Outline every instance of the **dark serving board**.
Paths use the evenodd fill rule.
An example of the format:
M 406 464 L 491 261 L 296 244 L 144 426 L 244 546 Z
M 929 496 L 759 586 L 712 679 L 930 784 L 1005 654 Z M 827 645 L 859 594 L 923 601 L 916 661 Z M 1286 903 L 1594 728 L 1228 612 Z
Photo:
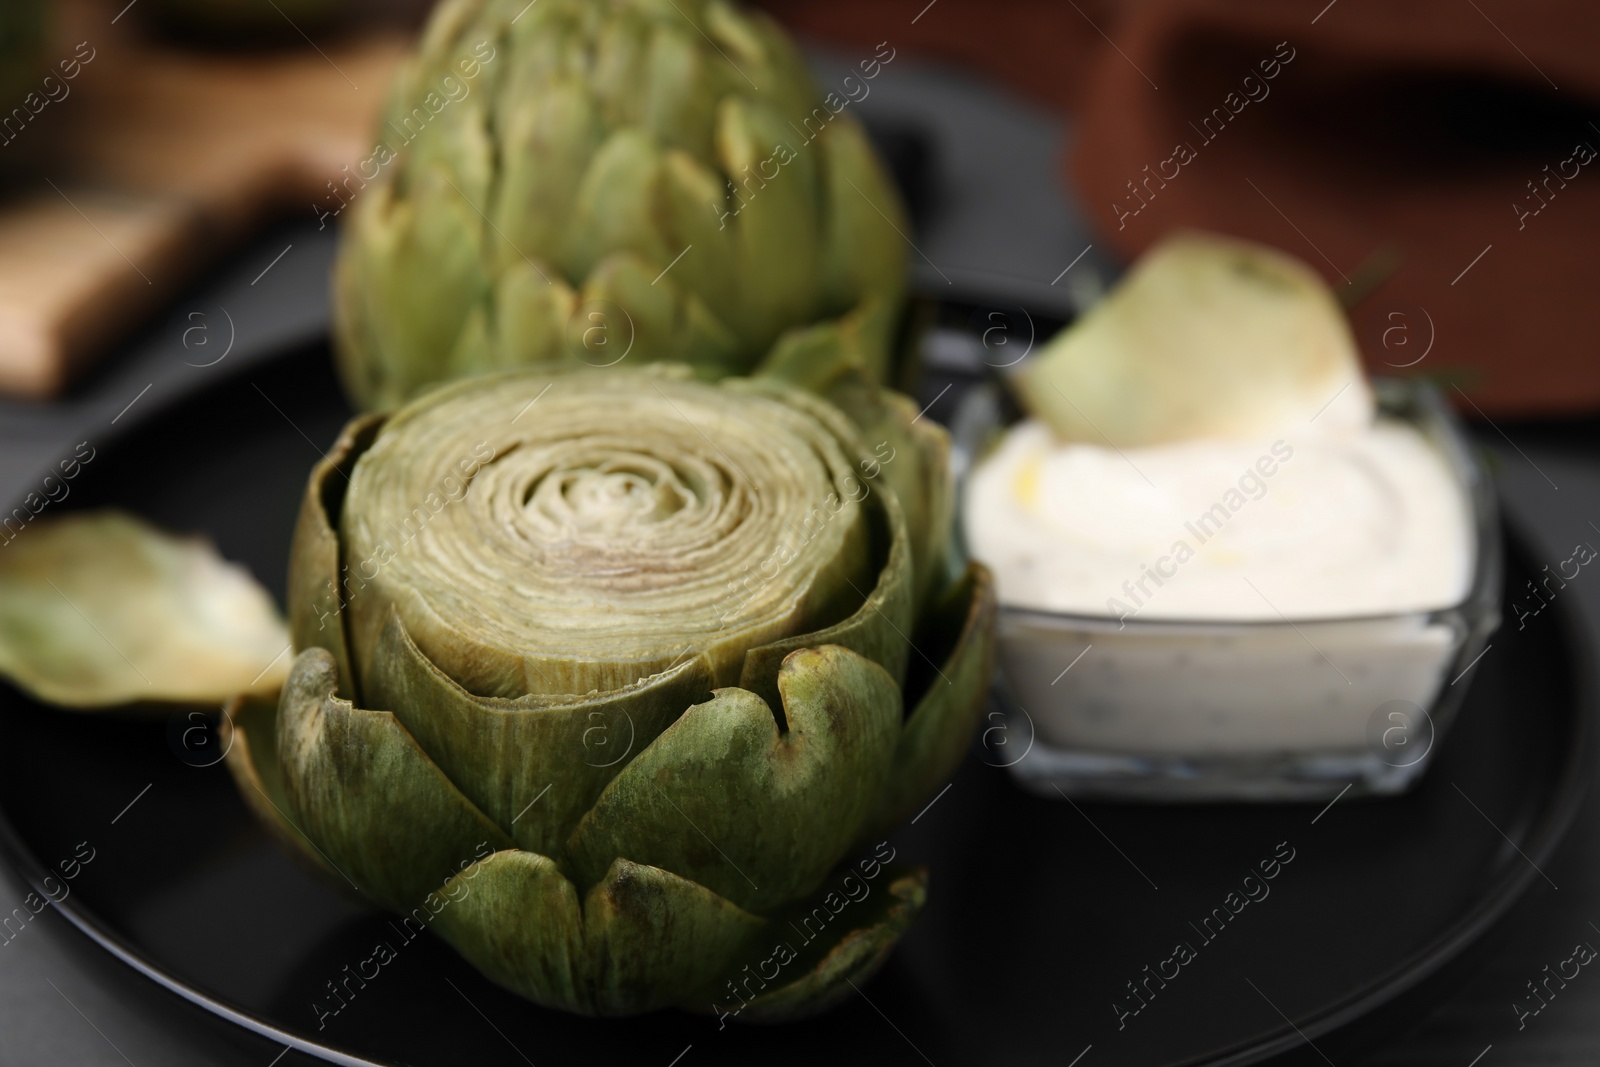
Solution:
M 1338 1061 L 1404 1027 L 1463 971 L 1495 922 L 1523 892 L 1553 892 L 1540 870 L 1580 803 L 1592 757 L 1596 693 L 1573 620 L 1560 614 L 1523 633 L 1507 625 L 1466 680 L 1472 689 L 1423 786 L 1406 798 L 1303 806 L 1075 805 L 1025 796 L 978 746 L 946 791 L 892 839 L 900 855 L 932 865 L 929 906 L 879 977 L 829 1015 L 795 1025 L 751 1027 L 673 1011 L 633 1020 L 587 1020 L 541 1009 L 496 988 L 428 935 L 411 943 L 319 1031 L 312 1001 L 393 933 L 385 917 L 360 910 L 300 872 L 251 820 L 228 779 L 182 712 L 140 720 L 56 711 L 0 686 L 0 846 L 37 887 L 49 867 L 94 849 L 59 909 L 91 938 L 172 991 L 248 1027 L 335 1062 L 396 1064 L 634 1062 L 670 1067 L 755 1063 L 1158 1065 Z M 204 532 L 281 596 L 289 535 L 304 476 L 348 415 L 321 347 L 297 352 L 168 407 L 137 410 L 76 480 L 70 506 L 118 504 L 177 530 Z M 1262 899 L 1248 905 L 1210 942 L 1195 929 L 1261 861 L 1293 851 Z M 1162 966 L 1180 940 L 1196 953 L 1135 1015 L 1127 984 Z M 1507 588 L 1520 588 L 1531 568 L 1514 547 L 1507 569 Z

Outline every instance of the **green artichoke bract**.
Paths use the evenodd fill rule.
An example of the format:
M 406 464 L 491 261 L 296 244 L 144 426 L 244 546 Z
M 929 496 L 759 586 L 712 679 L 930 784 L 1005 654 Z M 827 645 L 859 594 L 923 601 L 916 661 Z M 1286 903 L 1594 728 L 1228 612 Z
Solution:
M 426 923 L 492 979 L 542 1004 L 590 1014 L 629 1014 L 671 1005 L 754 1018 L 787 1017 L 823 1008 L 876 968 L 923 902 L 924 872 L 892 867 L 878 836 L 914 810 L 961 759 L 983 703 L 992 654 L 993 596 L 987 572 L 975 564 L 953 579 L 934 523 L 948 486 L 918 502 L 920 529 L 909 527 L 889 472 L 911 484 L 943 469 L 944 433 L 910 424 L 914 413 L 864 386 L 854 401 L 862 426 L 814 394 L 772 381 L 732 379 L 714 385 L 665 370 L 524 370 L 443 385 L 392 415 L 358 417 L 311 475 L 296 534 L 290 572 L 290 623 L 297 654 L 279 706 L 240 706 L 230 762 L 254 808 L 292 848 L 374 901 Z
M 416 57 L 399 77 L 372 156 L 328 200 L 329 209 L 349 207 L 335 275 L 337 351 L 346 387 L 363 409 L 390 409 L 426 384 L 501 368 L 562 361 L 604 366 L 625 358 L 688 362 L 704 377 L 751 373 L 766 362 L 824 362 L 855 366 L 875 380 L 885 381 L 907 287 L 904 212 L 885 172 L 839 96 L 818 93 L 794 44 L 766 17 L 716 0 L 449 0 L 437 9 Z

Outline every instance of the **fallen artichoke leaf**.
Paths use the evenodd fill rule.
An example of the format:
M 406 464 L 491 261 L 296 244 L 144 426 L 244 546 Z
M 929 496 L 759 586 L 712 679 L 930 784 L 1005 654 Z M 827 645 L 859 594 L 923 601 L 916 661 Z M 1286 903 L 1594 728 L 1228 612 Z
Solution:
M 289 634 L 269 595 L 243 567 L 225 561 L 205 539 L 173 536 L 126 512 L 109 509 L 79 512 L 37 521 L 0 549 L 0 672 L 41 701 L 83 709 L 156 702 L 219 704 L 241 693 L 268 696 L 280 689 L 290 667 Z
M 1375 406 L 1344 311 L 1321 277 L 1298 259 L 1264 245 L 1191 231 L 1170 237 L 1147 252 L 1108 297 L 1049 343 L 1036 359 L 1020 368 L 1015 384 L 1023 404 L 1065 440 L 1129 449 L 1191 439 L 1252 439 L 1315 422 L 1318 432 L 1333 432 L 1370 423 Z

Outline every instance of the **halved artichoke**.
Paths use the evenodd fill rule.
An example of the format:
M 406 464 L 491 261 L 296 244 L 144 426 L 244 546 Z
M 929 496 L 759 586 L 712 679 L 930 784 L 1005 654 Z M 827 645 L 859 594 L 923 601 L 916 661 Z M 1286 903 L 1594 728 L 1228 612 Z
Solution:
M 689 362 L 702 377 L 747 374 L 772 361 L 850 364 L 877 381 L 886 380 L 907 286 L 904 213 L 897 194 L 841 95 L 819 93 L 797 48 L 769 18 L 717 0 L 448 0 L 435 11 L 417 55 L 398 78 L 371 157 L 331 184 L 325 214 L 343 214 L 344 236 L 335 271 L 337 350 L 346 389 L 365 410 L 391 409 L 424 385 L 501 368 L 555 362 L 607 365 L 623 358 Z
M 878 966 L 923 902 L 924 873 L 883 866 L 893 852 L 876 851 L 847 875 L 838 867 L 912 811 L 961 758 L 981 709 L 992 656 L 993 597 L 987 572 L 977 564 L 953 578 L 943 556 L 948 503 L 942 431 L 911 425 L 910 409 L 867 386 L 849 398 L 862 426 L 809 392 L 760 379 L 705 384 L 682 374 L 616 370 L 512 371 L 437 388 L 390 417 L 358 417 L 311 475 L 290 562 L 290 619 L 297 655 L 279 706 L 240 706 L 230 764 L 257 812 L 310 863 L 435 931 L 496 982 L 543 1004 L 589 1014 L 628 1014 L 670 1005 L 773 1019 L 821 1009 Z M 910 526 L 889 475 L 932 484 Z

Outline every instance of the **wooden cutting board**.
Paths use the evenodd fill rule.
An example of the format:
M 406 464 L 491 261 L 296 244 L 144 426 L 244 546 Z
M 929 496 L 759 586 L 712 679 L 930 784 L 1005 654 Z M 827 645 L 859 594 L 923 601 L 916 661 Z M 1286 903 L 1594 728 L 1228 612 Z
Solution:
M 0 393 L 37 399 L 56 395 L 131 329 L 150 318 L 209 262 L 268 219 L 301 213 L 314 220 L 316 203 L 338 206 L 327 186 L 371 153 L 374 126 L 409 40 L 401 34 L 309 41 L 268 52 L 206 53 L 143 39 L 131 19 L 117 17 L 123 2 L 84 1 L 59 7 L 57 41 L 46 56 L 57 77 L 30 99 L 0 102 L 0 120 L 21 106 L 28 119 L 0 125 L 0 160 L 25 175 L 0 201 Z M 76 63 L 76 77 L 62 77 Z

